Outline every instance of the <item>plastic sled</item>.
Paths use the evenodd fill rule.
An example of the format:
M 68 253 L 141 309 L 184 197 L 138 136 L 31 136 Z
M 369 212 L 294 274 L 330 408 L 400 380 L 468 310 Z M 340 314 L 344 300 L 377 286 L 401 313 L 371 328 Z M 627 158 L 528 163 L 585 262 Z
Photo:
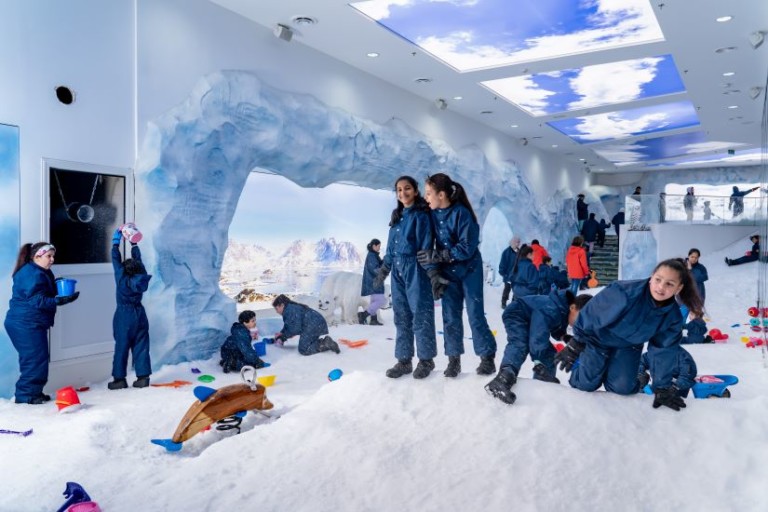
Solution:
M 736 385 L 739 381 L 738 377 L 731 375 L 704 375 L 696 377 L 696 382 L 691 389 L 695 398 L 700 399 L 708 398 L 714 396 L 724 398 L 730 398 L 731 394 L 727 386 Z
M 364 339 L 356 340 L 352 340 L 340 338 L 339 341 L 342 344 L 350 348 L 359 348 L 368 344 L 368 340 Z

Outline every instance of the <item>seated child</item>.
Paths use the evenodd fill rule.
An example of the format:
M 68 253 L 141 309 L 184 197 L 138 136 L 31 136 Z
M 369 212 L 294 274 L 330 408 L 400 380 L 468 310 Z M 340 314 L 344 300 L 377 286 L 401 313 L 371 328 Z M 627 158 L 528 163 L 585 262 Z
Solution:
M 713 343 L 712 337 L 707 334 L 708 329 L 705 322 L 702 318 L 694 317 L 687 323 L 683 325 L 683 329 L 687 331 L 687 336 L 683 336 L 680 342 L 682 344 Z
M 275 344 L 282 346 L 288 338 L 298 335 L 300 336 L 298 350 L 301 355 L 310 355 L 330 350 L 339 355 L 340 351 L 339 346 L 328 334 L 328 327 L 326 321 L 321 314 L 305 305 L 293 301 L 282 294 L 275 298 L 272 304 L 278 314 L 283 317 L 284 325 L 282 331 L 275 334 L 274 340 Z
M 508 404 L 512 404 L 517 399 L 511 388 L 515 383 L 521 367 L 529 353 L 534 363 L 534 379 L 558 383 L 554 358 L 556 352 L 550 341 L 550 336 L 558 340 L 567 338 L 566 329 L 576 321 L 579 312 L 593 296 L 584 293 L 576 298 L 570 290 L 551 291 L 548 295 L 539 295 L 524 297 L 510 303 L 505 310 L 502 317 L 507 335 L 507 342 L 499 372 L 495 378 L 485 386 L 486 392 Z
M 238 372 L 246 365 L 256 368 L 263 368 L 267 364 L 259 358 L 252 345 L 254 336 L 250 333 L 256 328 L 256 314 L 252 311 L 246 310 L 239 313 L 238 322 L 233 323 L 231 327 L 231 333 L 224 343 L 221 348 L 221 358 L 220 365 L 222 366 L 224 373 L 234 372 Z
M 552 260 L 550 256 L 543 256 L 542 263 L 539 268 L 539 295 L 548 295 L 553 289 L 557 289 L 557 286 L 555 285 L 556 271 L 551 265 Z
M 677 389 L 679 396 L 684 398 L 688 396 L 688 392 L 695 383 L 695 379 L 697 374 L 697 368 L 695 362 L 690 353 L 686 351 L 683 347 L 678 346 L 679 349 L 676 360 L 676 368 L 674 368 L 672 375 L 672 386 Z M 647 351 L 641 357 L 637 379 L 640 393 L 650 381 L 651 377 L 649 372 L 653 362 L 652 358 Z M 653 408 L 657 408 L 661 406 L 654 400 Z M 682 407 L 686 407 L 683 402 Z

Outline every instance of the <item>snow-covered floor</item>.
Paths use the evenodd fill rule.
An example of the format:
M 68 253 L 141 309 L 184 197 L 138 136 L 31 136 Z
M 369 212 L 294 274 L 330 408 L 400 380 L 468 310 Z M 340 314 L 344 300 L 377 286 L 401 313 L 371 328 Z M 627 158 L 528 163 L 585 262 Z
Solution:
M 192 387 L 107 391 L 106 381 L 92 383 L 90 391 L 79 393 L 82 408 L 59 414 L 55 405 L 22 406 L 0 399 L 0 429 L 35 431 L 27 437 L 0 435 L 0 512 L 54 511 L 64 502 L 63 491 L 67 481 L 79 482 L 104 511 L 214 511 L 237 510 L 282 511 L 497 511 L 768 510 L 765 467 L 768 456 L 768 371 L 762 349 L 747 349 L 739 338 L 750 335 L 746 310 L 756 299 L 757 263 L 727 269 L 722 257 L 743 254 L 747 242 L 701 258 L 709 271 L 707 308 L 710 326 L 731 335 L 727 344 L 688 346 L 702 374 L 735 374 L 741 378 L 730 399 L 688 400 L 686 410 L 652 409 L 649 395 L 624 397 L 602 392 L 586 393 L 570 389 L 563 373 L 561 386 L 523 379 L 514 388 L 519 400 L 510 407 L 488 396 L 483 388 L 490 378 L 474 375 L 478 361 L 467 338 L 461 377 L 449 380 L 441 376 L 447 359 L 439 355 L 435 372 L 423 381 L 385 378 L 384 371 L 394 363 L 392 311 L 383 312 L 384 327 L 346 325 L 330 329 L 333 338 L 368 339 L 366 347 L 304 357 L 297 354 L 294 338 L 284 350 L 270 346 L 266 359 L 273 365 L 259 374 L 276 374 L 276 385 L 267 389 L 277 420 L 248 413 L 240 435 L 212 430 L 195 436 L 174 454 L 150 443 L 151 438 L 169 438 L 193 401 Z M 215 359 L 162 367 L 153 374 L 152 383 L 197 379 L 191 368 L 216 376 L 213 387 L 239 382 L 239 376 L 221 373 Z M 498 364 L 505 344 L 498 287 L 487 287 L 487 318 L 499 341 Z M 329 382 L 326 375 L 336 367 L 345 372 L 341 380 Z M 521 376 L 531 376 L 528 362 Z

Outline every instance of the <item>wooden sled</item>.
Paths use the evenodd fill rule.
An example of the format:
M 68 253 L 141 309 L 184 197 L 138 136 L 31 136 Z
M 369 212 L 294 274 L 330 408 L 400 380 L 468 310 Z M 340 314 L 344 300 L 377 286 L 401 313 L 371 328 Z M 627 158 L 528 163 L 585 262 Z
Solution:
M 246 366 L 241 371 L 244 383 L 225 386 L 217 390 L 206 386 L 198 386 L 194 388 L 194 394 L 197 399 L 190 407 L 180 422 L 171 439 L 153 439 L 152 443 L 165 447 L 169 451 L 177 451 L 181 449 L 182 443 L 217 422 L 232 416 L 243 416 L 248 410 L 268 410 L 273 408 L 273 404 L 267 399 L 265 387 L 255 381 L 256 373 L 254 368 Z M 244 374 L 248 371 L 253 371 L 252 379 L 247 379 Z

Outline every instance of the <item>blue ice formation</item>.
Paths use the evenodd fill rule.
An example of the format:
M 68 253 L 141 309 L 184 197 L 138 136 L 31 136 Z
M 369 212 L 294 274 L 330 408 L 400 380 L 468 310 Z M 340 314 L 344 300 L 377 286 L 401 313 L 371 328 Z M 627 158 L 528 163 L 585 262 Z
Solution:
M 476 146 L 455 150 L 442 141 L 432 140 L 396 118 L 380 124 L 325 105 L 312 96 L 281 91 L 262 83 L 253 72 L 221 71 L 202 78 L 185 102 L 149 124 L 136 173 L 136 201 L 137 221 L 147 235 L 144 243 L 148 270 L 155 276 L 144 302 L 150 318 L 153 358 L 160 362 L 175 362 L 206 357 L 219 347 L 235 315 L 235 304 L 218 290 L 219 273 L 227 244 L 227 231 L 249 172 L 257 167 L 273 171 L 304 187 L 322 187 L 334 182 L 349 182 L 376 189 L 390 189 L 399 175 L 408 173 L 421 181 L 429 174 L 444 172 L 464 185 L 482 224 L 491 208 L 496 207 L 506 218 L 515 233 L 526 239 L 537 237 L 551 250 L 562 253 L 575 226 L 574 204 L 570 192 L 557 191 L 545 206 L 538 203 L 514 162 L 491 163 Z

